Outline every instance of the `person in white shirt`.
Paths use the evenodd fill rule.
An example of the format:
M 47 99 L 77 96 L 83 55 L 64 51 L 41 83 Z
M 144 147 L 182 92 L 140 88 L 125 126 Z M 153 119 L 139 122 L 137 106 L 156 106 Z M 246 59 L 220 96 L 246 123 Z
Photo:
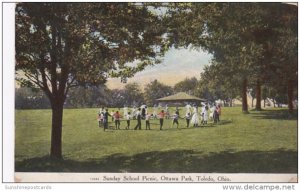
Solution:
M 145 117 L 146 125 L 146 130 L 148 130 L 149 129 L 150 131 L 150 120 L 151 116 L 148 112 Z
M 127 123 L 127 127 L 125 129 L 129 130 L 130 128 L 130 124 L 131 114 L 129 111 L 125 116 L 126 121 Z

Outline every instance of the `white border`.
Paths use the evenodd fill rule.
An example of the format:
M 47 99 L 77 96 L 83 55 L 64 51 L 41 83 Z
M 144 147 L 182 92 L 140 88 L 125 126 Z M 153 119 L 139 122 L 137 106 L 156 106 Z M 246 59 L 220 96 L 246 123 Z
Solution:
M 14 182 L 14 137 L 14 129 L 15 131 L 14 116 L 15 101 L 14 90 L 15 86 L 14 77 L 15 70 L 14 66 L 15 60 L 14 61 L 15 45 L 14 40 L 15 36 L 14 27 L 15 20 L 14 16 L 15 10 L 15 3 L 4 3 L 3 6 L 3 37 L 2 35 L 3 40 L 2 44 L 3 48 L 3 92 L 3 128 L 2 126 L 3 132 L 3 179 L 4 182 Z

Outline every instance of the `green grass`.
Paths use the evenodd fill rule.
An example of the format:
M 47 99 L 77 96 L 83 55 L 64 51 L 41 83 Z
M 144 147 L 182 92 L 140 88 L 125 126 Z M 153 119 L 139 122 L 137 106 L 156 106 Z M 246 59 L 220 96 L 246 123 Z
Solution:
M 63 160 L 57 160 L 49 158 L 51 130 L 51 110 L 16 110 L 15 168 L 17 172 L 35 171 L 40 172 L 46 171 L 57 172 L 192 172 L 255 173 L 297 173 L 297 113 L 291 118 L 285 109 L 271 109 L 258 112 L 252 111 L 248 114 L 242 114 L 240 107 L 235 108 L 222 108 L 221 123 L 216 125 L 211 122 L 203 128 L 186 128 L 185 119 L 180 119 L 180 128 L 170 128 L 172 120 L 165 120 L 163 130 L 159 131 L 158 120 L 151 120 L 151 130 L 145 130 L 145 121 L 142 121 L 142 130 L 132 130 L 136 123 L 135 119 L 131 121 L 131 130 L 124 130 L 126 121 L 121 122 L 121 130 L 111 130 L 104 132 L 102 128 L 98 128 L 97 115 L 97 109 L 65 109 L 63 123 Z M 184 108 L 180 114 L 184 116 Z

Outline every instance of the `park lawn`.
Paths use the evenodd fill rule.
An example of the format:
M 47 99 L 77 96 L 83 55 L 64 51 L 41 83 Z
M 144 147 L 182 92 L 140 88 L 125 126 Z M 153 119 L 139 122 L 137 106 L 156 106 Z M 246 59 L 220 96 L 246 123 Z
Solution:
M 250 111 L 250 114 L 242 114 L 240 107 L 226 108 L 225 106 L 222 110 L 221 122 L 216 125 L 211 122 L 206 126 L 197 128 L 192 127 L 186 128 L 185 120 L 181 118 L 179 128 L 171 128 L 171 120 L 165 120 L 163 130 L 159 130 L 159 120 L 151 120 L 151 130 L 145 130 L 145 121 L 142 121 L 142 130 L 132 130 L 136 123 L 135 119 L 131 121 L 131 130 L 125 130 L 125 121 L 121 121 L 121 130 L 109 130 L 105 132 L 98 127 L 97 116 L 98 109 L 65 109 L 63 121 L 63 160 L 49 158 L 51 131 L 51 110 L 15 110 L 15 172 L 22 172 L 154 172 L 166 172 L 203 173 L 207 172 L 234 173 L 297 173 L 297 111 L 293 117 L 288 116 L 286 109 L 270 109 L 262 111 Z M 179 115 L 184 116 L 185 111 L 182 107 Z

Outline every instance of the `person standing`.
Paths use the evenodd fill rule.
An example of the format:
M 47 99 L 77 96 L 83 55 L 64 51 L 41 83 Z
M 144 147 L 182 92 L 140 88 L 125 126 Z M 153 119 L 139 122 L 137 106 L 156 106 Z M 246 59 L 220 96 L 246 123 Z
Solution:
M 150 131 L 150 118 L 151 116 L 148 112 L 145 117 L 146 125 L 146 130 L 148 130 L 149 129 Z
M 217 106 L 214 106 L 214 114 L 213 115 L 214 123 L 217 123 L 219 118 L 218 110 Z
M 107 128 L 108 130 L 108 116 L 111 116 L 108 111 L 108 109 L 106 109 L 106 112 L 105 110 L 103 120 L 104 128 L 104 132 Z
M 199 120 L 198 111 L 198 107 L 195 105 L 194 104 L 193 111 L 193 116 L 192 114 L 191 125 L 192 123 L 194 127 L 198 127 L 199 125 Z
M 141 130 L 141 114 L 140 109 L 139 107 L 137 113 L 136 111 L 137 124 L 135 128 L 133 129 L 136 130 L 138 129 Z
M 186 117 L 187 128 L 189 128 L 190 120 L 191 118 L 191 114 L 190 113 L 186 113 L 185 119 Z
M 130 128 L 130 124 L 131 114 L 129 111 L 125 117 L 127 124 L 126 129 L 129 130 Z
M 119 112 L 120 111 L 116 111 L 116 113 L 114 115 L 115 125 L 116 129 L 120 129 L 120 120 L 121 116 Z
M 114 110 L 113 109 L 110 115 L 111 117 L 111 121 L 114 122 Z
M 143 107 L 141 113 L 142 120 L 143 119 L 145 119 L 146 115 L 146 109 L 147 108 Z
M 160 122 L 160 130 L 162 130 L 164 118 L 165 116 L 164 110 L 161 110 L 161 111 L 158 115 Z
M 177 129 L 179 125 L 178 120 L 179 116 L 179 112 L 177 108 L 176 111 L 174 115 L 173 114 L 173 118 L 172 129 L 175 123 L 177 124 Z

